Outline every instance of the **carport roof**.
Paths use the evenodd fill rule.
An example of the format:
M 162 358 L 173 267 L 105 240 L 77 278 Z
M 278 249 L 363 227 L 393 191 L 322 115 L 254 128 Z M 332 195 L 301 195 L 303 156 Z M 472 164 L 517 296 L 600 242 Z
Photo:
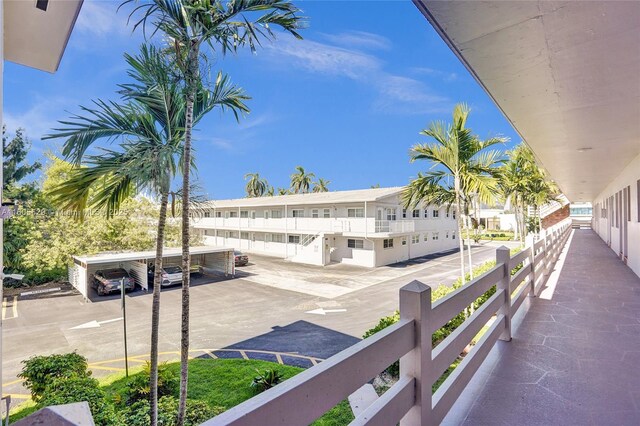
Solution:
M 80 262 L 85 265 L 106 263 L 122 261 L 130 261 L 144 259 L 154 259 L 156 254 L 154 249 L 151 251 L 129 252 L 115 253 L 105 253 L 89 256 L 72 256 L 75 262 Z M 227 247 L 197 246 L 199 247 L 190 247 L 190 254 L 193 255 L 215 253 L 235 250 L 233 248 Z M 182 252 L 181 248 L 165 248 L 163 251 L 163 257 L 168 257 L 181 256 Z
M 323 204 L 364 202 L 377 201 L 381 199 L 401 193 L 404 187 L 391 187 L 387 188 L 377 188 L 328 192 L 285 195 L 235 199 L 219 200 L 212 200 L 207 202 L 207 207 L 216 208 L 251 207 L 270 206 Z

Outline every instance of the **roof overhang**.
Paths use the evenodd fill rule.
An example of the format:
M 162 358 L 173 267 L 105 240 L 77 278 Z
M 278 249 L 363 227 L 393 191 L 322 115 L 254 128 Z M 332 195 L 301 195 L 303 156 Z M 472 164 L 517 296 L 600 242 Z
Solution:
M 628 1 L 437 1 L 413 0 L 436 30 L 495 102 L 523 139 L 534 151 L 538 159 L 572 201 L 592 201 L 640 152 L 640 2 Z
M 38 9 L 36 0 L 2 0 L 4 27 L 4 59 L 48 72 L 56 72 L 82 4 L 84 0 L 51 0 L 38 4 L 42 7 L 46 6 L 46 10 Z
M 150 251 L 112 253 L 105 253 L 87 256 L 72 256 L 75 263 L 79 263 L 83 266 L 94 264 L 104 264 L 108 263 L 155 259 L 156 253 L 154 249 Z M 235 249 L 228 247 L 199 246 L 195 247 L 190 247 L 189 251 L 191 256 L 218 253 L 231 252 Z M 163 248 L 163 258 L 178 257 L 182 255 L 182 248 Z

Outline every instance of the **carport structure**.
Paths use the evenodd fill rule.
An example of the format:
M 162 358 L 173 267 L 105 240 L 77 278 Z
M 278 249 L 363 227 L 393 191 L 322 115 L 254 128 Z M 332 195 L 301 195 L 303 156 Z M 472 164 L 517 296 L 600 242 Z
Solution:
M 148 267 L 155 262 L 155 251 L 105 253 L 88 256 L 72 256 L 73 265 L 69 267 L 69 281 L 83 296 L 85 300 L 89 300 L 89 289 L 95 272 L 102 269 L 117 268 L 123 268 L 127 270 L 138 286 L 147 291 L 148 287 L 147 275 Z M 195 267 L 202 274 L 217 274 L 221 273 L 226 276 L 235 275 L 235 266 L 234 249 L 225 247 L 198 246 L 190 248 L 191 263 L 192 271 Z M 181 265 L 181 248 L 165 248 L 163 252 L 163 266 Z

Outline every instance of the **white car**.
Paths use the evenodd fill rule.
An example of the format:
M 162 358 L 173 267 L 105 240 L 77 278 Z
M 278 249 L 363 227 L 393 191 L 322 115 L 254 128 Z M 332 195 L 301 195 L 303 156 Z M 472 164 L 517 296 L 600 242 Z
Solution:
M 175 285 L 182 283 L 182 268 L 179 266 L 164 266 L 163 269 L 161 286 L 163 287 Z M 152 265 L 148 271 L 148 280 L 149 286 L 153 286 L 154 280 L 154 269 Z

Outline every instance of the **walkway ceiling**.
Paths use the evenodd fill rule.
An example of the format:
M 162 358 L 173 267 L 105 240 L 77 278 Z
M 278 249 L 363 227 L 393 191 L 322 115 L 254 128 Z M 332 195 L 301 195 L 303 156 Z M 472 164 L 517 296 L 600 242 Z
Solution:
M 24 65 L 50 72 L 56 72 L 82 4 L 82 0 L 4 0 L 0 4 L 3 8 L 4 18 L 4 59 Z
M 436 1 L 414 0 L 420 10 L 492 98 L 571 201 L 592 201 L 640 152 L 640 1 Z

